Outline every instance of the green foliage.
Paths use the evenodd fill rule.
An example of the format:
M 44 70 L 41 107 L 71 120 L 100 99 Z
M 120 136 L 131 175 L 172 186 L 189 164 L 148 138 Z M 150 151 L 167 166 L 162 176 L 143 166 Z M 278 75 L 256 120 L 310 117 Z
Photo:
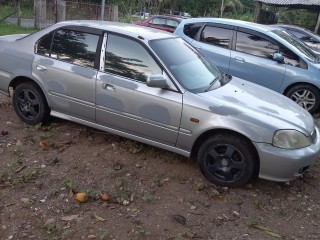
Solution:
M 13 17 L 17 17 L 17 14 L 12 15 L 10 14 L 12 14 L 18 11 L 17 10 L 14 5 L 10 4 L 5 4 L 7 5 L 2 4 L 0 8 L 0 20 L 4 18 L 9 16 L 10 15 Z M 21 11 L 21 17 L 24 18 L 30 18 L 28 19 L 34 18 L 33 7 L 33 3 L 30 7 L 30 4 L 24 5 L 26 4 L 22 4 L 20 11 Z
M 315 25 L 316 25 L 316 21 L 318 12 L 304 9 L 298 9 L 284 10 L 283 8 L 283 11 L 280 11 L 279 14 L 278 22 L 281 23 L 291 24 L 296 25 L 303 26 L 305 27 L 313 30 Z

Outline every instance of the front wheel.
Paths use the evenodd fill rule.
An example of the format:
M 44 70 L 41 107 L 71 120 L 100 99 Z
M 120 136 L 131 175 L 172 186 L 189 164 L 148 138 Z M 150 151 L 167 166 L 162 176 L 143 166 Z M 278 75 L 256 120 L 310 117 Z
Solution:
M 208 180 L 218 185 L 223 186 L 236 187 L 244 184 L 250 180 L 254 173 L 257 162 L 255 151 L 251 144 L 251 142 L 242 137 L 235 134 L 225 133 L 227 134 L 217 134 L 204 141 L 199 150 L 198 155 L 198 161 L 201 171 Z
M 17 86 L 14 90 L 13 97 L 12 99 L 14 108 L 16 113 L 22 121 L 26 122 L 26 123 L 34 125 L 44 121 L 48 118 L 50 110 L 47 103 L 45 98 L 40 88 L 35 84 L 31 82 L 25 82 L 27 83 L 22 83 Z
M 318 110 L 320 102 L 320 94 L 318 89 L 310 85 L 304 84 L 300 84 L 290 88 L 285 95 L 289 98 L 296 102 L 299 105 L 311 113 L 313 113 Z

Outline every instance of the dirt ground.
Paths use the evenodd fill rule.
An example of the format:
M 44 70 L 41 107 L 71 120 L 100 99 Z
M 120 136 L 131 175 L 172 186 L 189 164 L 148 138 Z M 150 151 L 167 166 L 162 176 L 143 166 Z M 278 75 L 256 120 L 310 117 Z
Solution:
M 52 118 L 48 124 L 41 126 L 32 126 L 22 123 L 15 114 L 9 98 L 0 96 L 0 239 L 37 239 L 41 240 L 70 239 L 171 239 L 175 240 L 192 239 L 250 239 L 254 240 L 265 239 L 320 239 L 320 160 L 301 178 L 288 183 L 279 183 L 260 180 L 253 181 L 241 188 L 223 188 L 215 186 L 204 179 L 197 165 L 193 160 L 159 149 L 67 121 Z M 89 197 L 87 202 L 83 203 L 78 202 L 75 197 L 78 192 L 85 192 Z M 110 201 L 101 201 L 101 192 L 110 195 Z

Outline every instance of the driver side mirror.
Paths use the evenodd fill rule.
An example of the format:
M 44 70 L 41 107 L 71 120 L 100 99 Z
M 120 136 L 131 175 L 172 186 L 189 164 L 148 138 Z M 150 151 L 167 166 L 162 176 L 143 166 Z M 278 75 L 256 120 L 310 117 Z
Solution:
M 167 82 L 167 78 L 165 77 L 161 74 L 156 74 L 149 76 L 146 82 L 146 85 L 150 87 L 159 88 L 167 88 L 169 86 Z
M 273 56 L 273 60 L 279 63 L 284 63 L 284 58 L 283 54 L 279 53 L 275 53 Z

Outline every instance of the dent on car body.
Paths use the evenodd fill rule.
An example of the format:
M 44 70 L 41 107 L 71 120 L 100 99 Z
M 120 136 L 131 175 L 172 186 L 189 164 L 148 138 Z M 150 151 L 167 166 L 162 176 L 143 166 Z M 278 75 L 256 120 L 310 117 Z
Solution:
M 146 104 L 139 108 L 138 112 L 144 117 L 151 120 L 157 121 L 161 123 L 167 124 L 171 124 L 171 119 L 168 109 L 160 105 L 152 104 Z
M 124 104 L 121 99 L 113 96 L 102 94 L 98 94 L 96 97 L 96 104 L 99 106 L 101 106 L 109 108 L 120 111 L 124 111 Z

